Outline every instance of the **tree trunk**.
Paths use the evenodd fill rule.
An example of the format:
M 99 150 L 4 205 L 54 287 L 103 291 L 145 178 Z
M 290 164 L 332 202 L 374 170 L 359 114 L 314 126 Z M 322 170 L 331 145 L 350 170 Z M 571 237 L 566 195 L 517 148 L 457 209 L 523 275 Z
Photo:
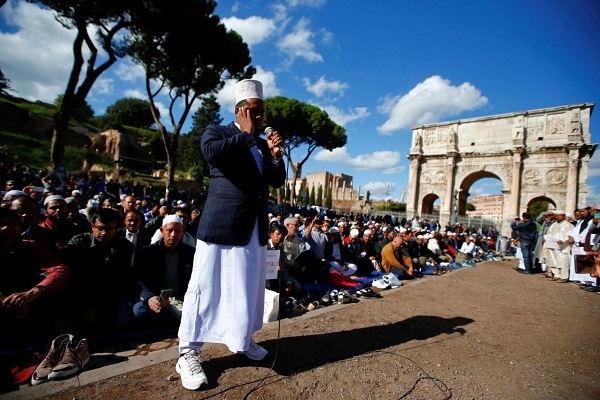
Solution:
M 297 180 L 299 178 L 298 175 L 298 171 L 300 170 L 299 166 L 295 165 L 292 165 L 292 169 L 293 175 L 292 183 L 290 186 L 290 204 L 293 206 L 295 203 L 295 199 L 296 193 L 295 189 Z

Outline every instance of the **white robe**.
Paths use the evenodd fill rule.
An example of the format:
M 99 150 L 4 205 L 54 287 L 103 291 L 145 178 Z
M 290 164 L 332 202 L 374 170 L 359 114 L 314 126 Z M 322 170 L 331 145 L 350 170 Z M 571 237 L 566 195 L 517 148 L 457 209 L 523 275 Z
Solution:
M 547 249 L 546 265 L 549 267 L 564 269 L 568 270 L 570 266 L 571 252 L 571 247 L 567 241 L 569 236 L 573 230 L 572 224 L 565 220 L 551 224 L 546 233 L 549 236 L 556 236 L 559 241 L 565 242 L 560 246 L 560 250 L 556 249 Z
M 579 274 L 575 272 L 575 255 L 572 250 L 571 256 L 569 278 L 570 281 L 591 282 L 595 287 L 596 278 L 592 278 L 590 274 Z M 581 232 L 579 232 L 580 225 L 582 221 L 580 220 L 573 229 L 571 235 L 575 239 L 575 244 L 572 245 L 572 249 L 575 247 L 579 247 L 576 243 L 582 243 L 585 241 L 589 228 L 593 226 L 593 222 L 591 220 L 586 228 Z M 591 235 L 590 243 L 594 243 L 595 237 L 597 235 Z
M 245 246 L 227 246 L 197 241 L 193 271 L 184 300 L 181 323 L 179 329 L 180 347 L 192 347 L 198 350 L 203 342 L 226 344 L 231 352 L 246 351 L 254 333 L 262 328 L 263 320 L 267 247 L 259 244 L 258 229 L 256 224 L 249 244 Z

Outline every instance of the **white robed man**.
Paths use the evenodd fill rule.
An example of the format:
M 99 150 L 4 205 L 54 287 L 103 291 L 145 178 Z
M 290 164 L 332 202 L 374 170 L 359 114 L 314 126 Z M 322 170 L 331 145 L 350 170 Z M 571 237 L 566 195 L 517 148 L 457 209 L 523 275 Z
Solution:
M 571 246 L 568 239 L 572 232 L 573 228 L 572 224 L 567 221 L 565 212 L 562 210 L 554 210 L 555 222 L 548 227 L 546 235 L 555 237 L 557 241 L 558 249 L 554 248 L 547 248 L 546 262 L 545 263 L 548 268 L 553 280 L 562 283 L 568 282 L 569 276 L 569 271 L 571 256 Z
M 225 126 L 209 125 L 201 138 L 201 151 L 210 168 L 210 186 L 199 225 L 193 271 L 185 296 L 179 333 L 179 357 L 176 367 L 185 388 L 195 390 L 208 382 L 198 355 L 203 343 L 223 343 L 233 352 L 243 353 L 252 360 L 262 360 L 269 353 L 253 341 L 253 334 L 262 328 L 268 234 L 268 207 L 269 186 L 276 188 L 283 186 L 286 176 L 282 153 L 283 140 L 277 132 L 268 132 L 265 138 L 259 137 L 264 117 L 263 87 L 261 82 L 254 80 L 241 80 L 235 87 L 236 105 L 234 111 L 237 120 Z
M 569 236 L 569 241 L 572 246 L 571 251 L 570 269 L 569 278 L 570 281 L 585 282 L 590 282 L 591 285 L 595 286 L 596 279 L 591 277 L 590 273 L 580 273 L 576 272 L 575 263 L 575 257 L 578 251 L 581 251 L 584 247 L 589 229 L 593 227 L 593 216 L 591 213 L 591 206 L 587 205 L 581 205 L 578 207 L 580 218 Z M 594 243 L 595 236 L 593 233 L 590 238 L 590 244 Z

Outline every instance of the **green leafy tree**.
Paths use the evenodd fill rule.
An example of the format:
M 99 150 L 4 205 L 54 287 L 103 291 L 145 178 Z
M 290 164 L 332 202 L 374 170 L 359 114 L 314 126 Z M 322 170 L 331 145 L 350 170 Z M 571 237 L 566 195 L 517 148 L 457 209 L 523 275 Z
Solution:
M 220 125 L 223 120 L 220 115 L 220 104 L 218 103 L 215 95 L 212 93 L 202 98 L 202 106 L 198 108 L 192 117 L 192 130 L 188 133 L 201 137 L 207 126 L 212 124 L 216 125 Z
M 124 30 L 132 26 L 131 15 L 136 15 L 136 8 L 144 6 L 140 0 L 28 0 L 28 1 L 53 10 L 56 18 L 65 28 L 75 30 L 76 34 L 72 47 L 73 53 L 73 63 L 61 104 L 54 116 L 54 124 L 50 155 L 51 167 L 56 167 L 64 164 L 64 154 L 65 150 L 64 139 L 70 121 L 74 116 L 77 110 L 83 103 L 97 79 L 121 57 L 125 55 L 124 47 L 127 43 L 127 37 L 119 34 Z M 90 34 L 95 28 L 97 41 L 93 40 Z M 63 63 L 68 60 L 58 60 Z M 103 57 L 98 57 L 101 52 Z
M 332 189 L 330 188 L 326 191 L 325 206 L 327 208 L 331 209 L 333 208 L 332 193 Z
M 286 144 L 284 155 L 293 172 L 292 187 L 295 187 L 302 167 L 316 148 L 322 148 L 330 150 L 344 146 L 348 140 L 344 128 L 338 125 L 330 119 L 327 113 L 316 106 L 304 103 L 297 100 L 279 96 L 265 99 L 265 125 L 274 127 L 283 138 Z M 306 146 L 307 150 L 299 162 L 293 162 L 293 152 L 301 146 Z M 294 204 L 295 199 L 291 199 L 290 204 Z
M 202 105 L 197 109 L 192 118 L 193 123 L 191 131 L 186 135 L 182 135 L 180 139 L 181 140 L 178 151 L 178 159 L 183 170 L 201 172 L 202 176 L 209 176 L 208 165 L 205 161 L 201 151 L 200 144 L 201 137 L 207 126 L 213 124 L 217 125 L 221 124 L 223 120 L 220 115 L 220 106 L 214 94 L 211 94 L 202 98 Z
M 216 2 L 211 0 L 175 0 L 167 2 L 160 0 L 145 0 L 146 7 L 138 17 L 145 22 L 131 28 L 131 44 L 129 53 L 136 62 L 143 66 L 146 73 L 146 90 L 149 102 L 155 107 L 155 100 L 160 95 L 166 93 L 170 99 L 168 121 L 173 130 L 169 131 L 158 115 L 153 115 L 156 126 L 162 137 L 167 157 L 167 187 L 173 185 L 181 130 L 196 99 L 218 91 L 229 78 L 241 79 L 252 76 L 255 72 L 254 67 L 247 67 L 251 61 L 248 47 L 237 33 L 227 30 L 215 13 Z M 151 82 L 159 82 L 158 88 L 152 87 Z
M 316 201 L 318 206 L 321 207 L 323 206 L 323 189 L 322 185 L 319 185 L 317 192 Z
M 371 194 L 370 191 L 367 191 L 366 196 L 366 201 L 367 203 L 370 202 L 370 198 Z
M 0 94 L 9 95 L 8 91 L 13 91 L 13 90 L 10 85 L 10 81 L 4 74 L 0 67 Z
M 83 100 L 83 102 L 79 103 L 73 111 L 72 117 L 77 120 L 81 122 L 87 122 L 91 120 L 94 116 L 94 111 L 92 107 L 88 104 L 86 100 Z M 61 109 L 64 98 L 64 95 L 60 94 L 55 100 L 54 103 L 57 109 Z
M 131 126 L 146 129 L 150 128 L 154 123 L 154 119 L 150 107 L 151 107 L 150 103 L 146 100 L 135 98 L 123 98 L 118 100 L 107 108 L 105 112 L 104 127 L 106 129 L 108 128 L 121 129 L 125 126 Z M 160 113 L 157 108 L 153 111 L 160 117 Z
M 315 200 L 315 191 L 314 184 L 311 188 L 309 196 L 309 205 L 312 206 L 312 205 L 316 205 Z
M 550 203 L 546 201 L 537 201 L 531 204 L 530 204 L 528 208 L 532 218 L 535 222 L 536 219 L 542 212 L 547 211 L 548 207 Z
M 469 211 L 475 211 L 476 209 L 475 205 L 469 202 L 467 202 L 466 206 L 466 210 Z

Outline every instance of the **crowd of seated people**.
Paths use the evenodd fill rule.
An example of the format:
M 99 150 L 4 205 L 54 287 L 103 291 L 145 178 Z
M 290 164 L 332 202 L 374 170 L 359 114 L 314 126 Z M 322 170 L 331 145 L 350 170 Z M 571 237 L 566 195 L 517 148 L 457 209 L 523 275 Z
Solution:
M 166 315 L 165 311 L 180 308 L 191 272 L 197 228 L 201 207 L 189 205 L 189 197 L 156 200 L 151 188 L 138 184 L 127 187 L 110 180 L 104 186 L 102 177 L 76 179 L 67 175 L 62 167 L 49 174 L 36 174 L 15 165 L 1 171 L 0 179 L 2 183 L 0 225 L 0 256 L 3 260 L 3 278 L 0 282 L 0 320 L 3 326 L 11 326 L 2 336 L 8 338 L 0 343 L 0 351 L 12 351 L 22 347 L 47 345 L 55 337 L 66 332 L 82 337 L 118 334 L 176 325 L 177 321 Z
M 195 241 L 201 207 L 192 205 L 189 196 L 169 201 L 157 199 L 153 188 L 127 184 L 97 176 L 93 178 L 68 176 L 63 168 L 37 178 L 35 174 L 25 174 L 19 179 L 3 178 L 2 207 L 11 229 L 3 231 L 4 235 L 12 234 L 13 239 L 4 241 L 3 254 L 14 258 L 15 270 L 19 261 L 11 250 L 17 246 L 42 246 L 43 250 L 31 252 L 39 256 L 36 262 L 29 262 L 32 270 L 27 284 L 3 280 L 2 295 L 2 319 L 13 322 L 15 337 L 26 343 L 46 343 L 58 334 L 68 332 L 81 336 L 92 336 L 141 329 L 177 326 L 179 313 L 192 269 Z M 495 235 L 491 230 L 478 233 L 460 225 L 444 232 L 437 221 L 412 219 L 393 222 L 390 218 L 356 214 L 318 213 L 308 207 L 288 207 L 274 211 L 270 216 L 269 248 L 280 250 L 279 279 L 267 283 L 268 287 L 287 296 L 307 300 L 322 300 L 326 294 L 339 290 L 355 293 L 368 289 L 380 277 L 390 273 L 397 279 L 417 279 L 426 274 L 438 273 L 444 264 L 451 265 L 472 234 L 476 237 L 476 250 L 486 251 L 494 246 L 484 235 Z M 28 315 L 43 323 L 30 330 Z M 18 174 L 13 167 L 11 177 Z

